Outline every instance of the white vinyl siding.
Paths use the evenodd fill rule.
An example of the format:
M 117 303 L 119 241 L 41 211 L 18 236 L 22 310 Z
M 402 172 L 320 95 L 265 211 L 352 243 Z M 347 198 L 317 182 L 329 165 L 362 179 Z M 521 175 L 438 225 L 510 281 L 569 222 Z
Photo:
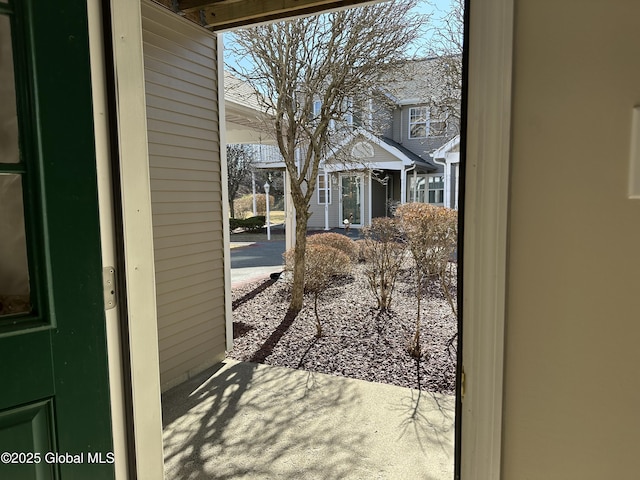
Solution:
M 157 6 L 143 2 L 143 36 L 154 244 L 161 386 L 165 390 L 223 359 L 225 350 L 224 285 L 222 197 L 217 93 L 216 40 L 212 34 Z

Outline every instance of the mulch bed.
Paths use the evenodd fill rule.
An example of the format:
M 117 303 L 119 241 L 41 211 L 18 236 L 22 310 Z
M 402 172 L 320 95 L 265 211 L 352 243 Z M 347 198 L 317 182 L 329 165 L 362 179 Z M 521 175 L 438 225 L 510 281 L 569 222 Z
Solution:
M 414 280 L 410 269 L 403 270 L 398 280 L 391 308 L 388 312 L 380 312 L 375 308 L 376 302 L 368 287 L 361 265 L 356 265 L 351 276 L 340 279 L 319 297 L 318 308 L 323 327 L 323 336 L 317 339 L 312 297 L 305 297 L 305 308 L 294 318 L 287 316 L 290 285 L 286 279 L 262 281 L 244 285 L 232 291 L 233 306 L 234 347 L 227 355 L 234 359 L 287 367 L 442 393 L 453 394 L 455 390 L 457 323 L 437 281 L 431 281 L 422 302 L 421 345 L 424 356 L 418 360 L 410 356 L 407 349 L 415 331 L 417 308 Z M 455 276 L 455 264 L 450 265 Z

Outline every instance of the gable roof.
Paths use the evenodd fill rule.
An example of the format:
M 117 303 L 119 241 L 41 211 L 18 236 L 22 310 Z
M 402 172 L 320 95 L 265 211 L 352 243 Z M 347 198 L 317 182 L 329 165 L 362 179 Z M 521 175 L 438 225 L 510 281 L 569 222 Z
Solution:
M 353 143 L 360 137 L 379 147 L 400 161 L 403 167 L 417 166 L 418 170 L 428 173 L 439 171 L 442 167 L 428 160 L 423 159 L 401 145 L 387 138 L 381 138 L 362 128 L 358 128 L 341 143 L 332 149 L 331 153 L 324 158 L 323 162 L 327 170 L 335 171 L 342 170 L 352 170 L 356 169 L 355 165 L 350 165 L 343 162 L 339 162 L 331 163 L 331 159 L 335 157 L 337 152 L 342 149 Z M 365 165 L 370 168 L 379 162 L 374 161 L 370 162 L 362 161 L 359 166 Z
M 459 151 L 460 141 L 460 135 L 457 135 L 440 147 L 434 151 L 430 156 L 435 159 L 442 158 L 442 159 L 446 158 L 446 154 L 451 152 L 458 148 Z

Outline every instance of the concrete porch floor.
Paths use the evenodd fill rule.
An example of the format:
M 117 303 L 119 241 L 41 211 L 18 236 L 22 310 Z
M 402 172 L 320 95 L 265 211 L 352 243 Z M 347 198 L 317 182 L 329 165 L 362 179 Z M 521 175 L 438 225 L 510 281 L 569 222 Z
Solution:
M 454 452 L 454 397 L 381 384 L 278 367 L 239 362 L 227 359 L 221 364 L 165 393 L 162 398 L 166 479 L 288 479 L 295 480 L 382 479 L 451 480 L 453 476 Z

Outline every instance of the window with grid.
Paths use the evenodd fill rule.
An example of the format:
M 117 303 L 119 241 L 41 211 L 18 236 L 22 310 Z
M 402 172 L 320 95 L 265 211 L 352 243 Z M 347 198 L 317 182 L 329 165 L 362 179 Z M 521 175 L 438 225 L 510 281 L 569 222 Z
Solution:
M 317 180 L 317 184 L 318 204 L 322 205 L 331 203 L 331 191 L 329 177 L 325 177 L 325 173 L 319 173 Z
M 428 122 L 429 112 L 427 107 L 411 107 L 409 113 L 409 139 L 420 138 L 426 138 L 428 133 Z

